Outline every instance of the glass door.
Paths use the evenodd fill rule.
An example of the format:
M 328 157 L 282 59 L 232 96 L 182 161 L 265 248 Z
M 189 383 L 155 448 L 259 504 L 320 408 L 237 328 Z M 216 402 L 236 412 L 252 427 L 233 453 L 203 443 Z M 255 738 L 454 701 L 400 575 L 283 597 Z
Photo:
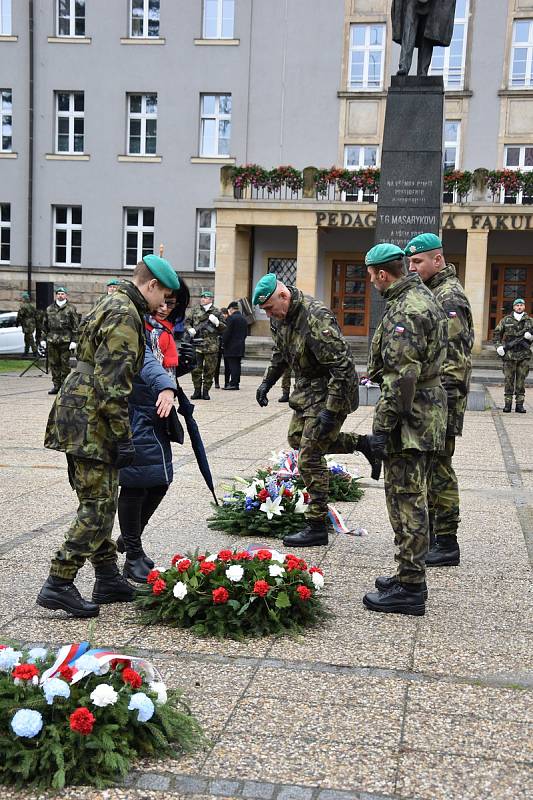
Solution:
M 491 271 L 490 304 L 489 315 L 488 336 L 491 340 L 494 329 L 502 317 L 512 313 L 512 302 L 518 297 L 524 298 L 526 305 L 526 311 L 527 315 L 533 315 L 533 265 L 519 265 L 507 266 L 503 264 L 492 264 Z
M 345 335 L 364 336 L 368 335 L 368 327 L 370 282 L 363 258 L 350 261 L 334 261 L 333 266 L 331 307 L 337 318 L 340 328 Z

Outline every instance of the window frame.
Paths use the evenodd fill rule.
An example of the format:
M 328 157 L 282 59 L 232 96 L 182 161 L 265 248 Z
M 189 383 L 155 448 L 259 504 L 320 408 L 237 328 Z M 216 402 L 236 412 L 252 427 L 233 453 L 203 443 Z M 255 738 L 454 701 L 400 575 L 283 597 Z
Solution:
M 136 92 L 132 92 L 127 94 L 127 146 L 126 151 L 129 156 L 157 156 L 157 130 L 158 108 L 158 96 L 157 92 L 148 92 L 142 93 Z M 146 150 L 147 139 L 146 130 L 148 120 L 155 120 L 155 151 L 148 153 Z M 140 131 L 139 135 L 140 145 L 140 149 L 138 153 L 131 150 L 131 141 L 132 137 L 131 128 L 131 124 L 133 120 L 140 120 Z M 141 112 L 131 112 L 131 99 L 141 97 Z M 155 97 L 155 113 L 146 112 L 147 98 L 148 96 Z
M 69 4 L 69 12 L 68 17 L 60 17 L 60 4 L 61 0 L 56 0 L 56 36 L 60 38 L 85 38 L 86 6 L 85 0 L 66 0 Z M 69 33 L 67 34 L 60 32 L 60 19 L 68 19 L 69 27 Z M 83 2 L 83 17 L 76 17 L 76 2 Z M 77 19 L 83 19 L 83 33 L 76 33 L 76 23 Z
M 58 267 L 78 267 L 82 266 L 83 226 L 82 205 L 70 206 L 59 204 L 53 206 L 53 252 L 52 265 Z M 58 246 L 57 235 L 60 231 L 66 231 L 65 246 L 66 261 L 57 261 L 57 250 Z M 72 244 L 72 233 L 80 231 L 80 245 L 79 243 L 80 257 L 79 261 L 72 261 L 72 253 L 73 247 L 79 247 Z M 67 219 L 66 223 L 58 223 L 57 218 L 57 213 L 58 209 L 66 209 L 67 215 Z M 80 210 L 81 220 L 80 224 L 72 222 L 72 213 L 75 208 Z
M 61 155 L 81 155 L 85 154 L 85 94 L 84 90 L 75 90 L 69 91 L 55 90 L 55 117 L 56 121 L 55 142 L 55 153 Z M 59 137 L 66 134 L 59 132 L 59 119 L 68 119 L 68 150 L 59 149 Z M 59 99 L 60 95 L 67 95 L 69 98 L 69 111 L 60 111 L 59 106 Z M 83 99 L 83 111 L 75 111 L 75 99 L 76 95 L 81 95 Z M 75 132 L 75 120 L 80 119 L 83 121 L 83 132 L 80 134 Z M 75 143 L 76 137 L 82 135 L 83 142 L 83 146 L 81 150 L 75 149 Z
M 451 43 L 447 48 L 435 47 L 428 75 L 442 75 L 445 91 L 464 91 L 466 75 L 466 55 L 469 30 L 470 10 L 470 4 L 471 0 L 465 0 L 465 17 L 459 17 L 455 16 Z M 457 83 L 450 84 L 450 69 L 451 47 L 453 43 L 453 38 L 458 24 L 463 25 L 464 32 L 461 59 L 461 64 L 460 81 Z M 443 63 L 442 72 L 436 71 L 433 66 L 433 61 L 436 51 L 440 54 L 442 50 Z
M 138 262 L 142 260 L 144 250 L 148 253 L 154 252 L 155 230 L 155 207 L 148 206 L 144 207 L 134 206 L 124 206 L 123 218 L 124 222 L 123 227 L 123 268 L 133 270 Z M 135 264 L 128 264 L 127 259 L 128 245 L 127 247 L 128 233 L 135 233 L 137 237 Z M 128 225 L 128 212 L 137 211 L 137 225 Z M 145 225 L 144 220 L 145 211 L 151 211 L 153 214 L 153 225 Z M 144 247 L 144 234 L 152 234 L 152 247 Z
M 129 38 L 140 39 L 155 39 L 160 38 L 160 0 L 142 0 L 143 4 L 142 25 L 142 34 L 140 35 L 134 33 L 133 28 L 134 19 L 133 14 L 133 0 L 129 0 Z M 159 3 L 158 10 L 158 18 L 157 16 L 158 28 L 156 34 L 151 34 L 149 28 L 149 2 L 155 2 Z
M 0 88 L 0 153 L 9 153 L 13 152 L 13 90 L 10 88 L 4 87 L 6 88 Z M 8 147 L 4 147 L 4 124 L 9 124 L 4 122 L 4 118 L 10 118 L 11 132 L 9 136 L 10 140 L 10 143 Z M 4 94 L 10 94 L 10 111 L 4 111 Z
M 367 143 L 363 144 L 350 143 L 344 145 L 344 151 L 343 158 L 344 168 L 351 171 L 368 168 L 371 169 L 378 169 L 380 164 L 380 148 L 379 144 L 371 144 Z M 357 190 L 357 196 L 347 192 L 343 192 L 343 200 L 349 200 L 349 202 L 377 202 L 377 194 L 372 194 L 366 193 L 362 188 Z M 359 147 L 359 165 L 348 165 L 348 148 L 354 148 Z M 376 150 L 376 161 L 375 166 L 364 162 L 368 161 L 364 157 L 366 148 L 372 148 Z
M 202 208 L 196 209 L 196 230 L 195 267 L 196 271 L 207 272 L 215 272 L 216 268 L 216 209 Z M 210 239 L 209 248 L 209 267 L 199 266 L 200 246 L 200 234 L 209 235 Z M 200 214 L 210 212 L 211 216 L 211 223 L 209 228 L 200 227 Z
M 200 129 L 199 156 L 206 158 L 230 158 L 230 153 L 220 153 L 220 121 L 229 121 L 228 152 L 230 148 L 232 129 L 232 119 L 233 105 L 232 94 L 228 92 L 215 94 L 205 92 L 200 94 Z M 203 148 L 204 142 L 204 124 L 206 120 L 215 120 L 216 142 L 216 152 L 204 152 Z M 208 97 L 215 97 L 215 111 L 211 114 L 204 113 L 204 99 Z M 230 113 L 220 113 L 220 99 L 223 97 L 230 97 Z
M 206 12 L 207 8 L 207 4 L 210 0 L 203 0 L 202 7 L 202 36 L 204 39 L 217 40 L 230 40 L 234 38 L 235 18 L 235 4 L 234 0 L 211 0 L 217 3 L 216 22 L 216 35 L 208 35 L 206 31 L 206 23 L 207 17 Z M 233 7 L 232 14 L 232 26 L 231 35 L 223 35 L 223 28 L 224 16 L 223 18 L 224 4 L 231 1 Z
M 0 0 L 0 36 L 12 36 L 12 0 Z
M 362 23 L 351 23 L 349 27 L 349 51 L 348 64 L 347 87 L 348 91 L 353 91 L 376 92 L 383 91 L 386 50 L 387 27 L 385 22 L 364 22 Z M 379 85 L 375 86 L 369 86 L 369 65 L 370 55 L 373 51 L 381 53 Z M 352 83 L 352 69 L 353 53 L 364 51 L 362 86 L 357 86 Z M 363 46 L 353 45 L 353 31 L 356 27 L 361 28 L 365 28 L 365 43 Z M 380 45 L 372 45 L 369 41 L 372 28 L 381 28 L 382 36 Z
M 511 41 L 509 63 L 508 89 L 515 90 L 533 88 L 533 14 L 531 17 L 517 18 L 513 19 L 511 30 Z M 527 47 L 526 64 L 526 71 L 524 77 L 524 82 L 518 84 L 514 82 L 513 73 L 515 46 L 522 48 Z M 529 31 L 527 43 L 515 43 L 515 35 L 517 23 L 524 23 L 529 22 Z
M 460 165 L 461 157 L 460 159 L 461 135 L 462 131 L 461 130 L 462 120 L 458 119 L 446 118 L 444 121 L 443 144 L 443 167 L 444 171 L 450 170 L 454 171 L 460 169 Z M 453 167 L 447 167 L 444 159 L 447 147 L 455 147 L 455 159 Z M 446 125 L 449 124 L 457 124 L 457 137 L 455 141 L 446 138 Z
M 0 202 L 0 264 L 11 264 L 11 220 L 12 222 L 11 213 L 11 203 Z M 9 255 L 8 259 L 6 260 L 2 258 L 2 248 L 7 246 Z M 9 220 L 4 219 L 4 207 L 9 208 Z M 8 241 L 4 243 L 4 232 L 8 231 Z

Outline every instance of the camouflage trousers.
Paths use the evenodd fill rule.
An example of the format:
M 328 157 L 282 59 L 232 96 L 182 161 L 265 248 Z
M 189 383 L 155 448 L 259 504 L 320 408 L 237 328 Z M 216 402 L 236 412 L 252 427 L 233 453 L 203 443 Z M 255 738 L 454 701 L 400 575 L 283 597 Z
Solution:
M 447 435 L 444 452 L 438 452 L 434 454 L 428 481 L 428 501 L 430 534 L 437 536 L 448 535 L 456 535 L 460 520 L 459 509 L 459 493 L 457 477 L 452 464 L 452 460 L 455 450 L 455 437 Z
M 53 387 L 60 388 L 63 382 L 70 372 L 69 362 L 70 358 L 69 341 L 57 343 L 50 343 L 47 348 L 48 354 L 48 364 L 52 375 Z
M 50 575 L 72 580 L 88 558 L 95 568 L 117 560 L 115 542 L 111 539 L 118 498 L 118 471 L 110 465 L 99 461 L 76 458 L 68 455 L 67 459 L 70 481 L 78 496 L 79 504 L 76 518 L 66 534 L 65 541 L 52 560 Z
M 386 500 L 389 519 L 394 532 L 394 539 L 396 548 L 395 559 L 397 563 L 397 577 L 401 583 L 422 583 L 425 579 L 425 558 L 429 545 L 429 524 L 427 484 L 434 453 L 408 449 L 401 452 L 388 454 L 383 462 Z
M 23 328 L 24 338 L 24 350 L 27 355 L 31 350 L 35 355 L 37 351 L 34 335 L 34 329 L 29 329 Z
M 358 434 L 339 433 L 346 415 L 339 416 L 338 423 L 332 431 L 325 436 L 318 436 L 319 425 L 315 416 L 302 416 L 299 412 L 294 412 L 288 430 L 288 442 L 291 448 L 298 449 L 298 467 L 310 497 L 306 518 L 318 521 L 325 520 L 328 513 L 329 472 L 324 455 L 328 453 L 353 453 L 358 440 Z
M 195 390 L 200 391 L 202 388 L 207 391 L 211 388 L 217 367 L 218 357 L 218 352 L 208 353 L 197 352 L 197 366 L 191 373 L 192 382 Z
M 530 358 L 526 358 L 521 360 L 504 360 L 503 365 L 503 369 L 505 380 L 504 394 L 505 400 L 511 402 L 514 394 L 516 398 L 516 403 L 523 403 L 525 398 L 525 383 L 530 367 Z
M 281 380 L 281 386 L 283 394 L 290 394 L 291 383 L 291 379 L 292 371 L 290 367 L 283 372 Z

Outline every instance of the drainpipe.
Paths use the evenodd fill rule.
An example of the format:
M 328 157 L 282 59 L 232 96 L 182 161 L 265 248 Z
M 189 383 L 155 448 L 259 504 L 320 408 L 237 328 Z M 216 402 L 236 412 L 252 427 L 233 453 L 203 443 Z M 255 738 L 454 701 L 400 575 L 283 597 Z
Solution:
M 29 125 L 28 138 L 28 179 L 27 222 L 27 290 L 31 297 L 32 281 L 32 250 L 33 228 L 33 172 L 34 150 L 34 4 L 33 0 L 29 0 L 28 7 L 29 58 L 29 112 L 28 119 Z

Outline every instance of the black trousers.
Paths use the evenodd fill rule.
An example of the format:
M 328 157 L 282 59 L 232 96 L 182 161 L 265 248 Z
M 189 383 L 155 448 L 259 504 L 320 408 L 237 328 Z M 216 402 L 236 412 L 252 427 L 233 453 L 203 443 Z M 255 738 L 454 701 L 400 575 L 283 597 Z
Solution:
M 231 386 L 239 387 L 241 375 L 241 365 L 242 357 L 236 357 L 224 356 L 226 384 L 233 385 Z
M 118 515 L 121 534 L 125 544 L 127 559 L 133 559 L 140 557 L 143 551 L 141 540 L 143 531 L 151 517 L 163 499 L 168 489 L 168 485 L 160 485 L 154 487 L 140 488 L 121 487 L 118 502 Z

